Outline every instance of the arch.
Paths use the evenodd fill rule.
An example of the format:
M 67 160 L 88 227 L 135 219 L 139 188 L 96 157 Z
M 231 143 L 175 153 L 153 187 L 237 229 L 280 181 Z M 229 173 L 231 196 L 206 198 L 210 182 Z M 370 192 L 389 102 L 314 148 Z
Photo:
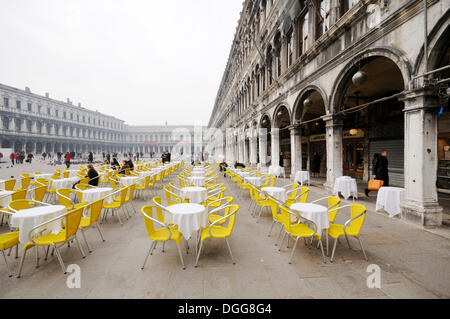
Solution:
M 270 115 L 268 113 L 264 113 L 263 115 L 262 113 L 260 120 L 259 118 L 259 123 L 258 128 L 266 127 L 267 125 L 263 123 L 264 118 L 267 118 L 269 122 L 268 124 L 270 124 L 269 127 L 271 127 L 272 120 Z
M 409 81 L 411 78 L 412 68 L 406 55 L 399 50 L 391 47 L 376 47 L 364 51 L 356 56 L 348 63 L 343 67 L 335 81 L 332 88 L 330 102 L 327 110 L 327 114 L 335 113 L 337 110 L 337 103 L 343 98 L 343 88 L 351 79 L 361 62 L 369 58 L 382 57 L 389 59 L 397 66 L 402 76 L 405 89 L 408 89 Z
M 272 123 L 271 121 L 272 127 L 278 127 L 279 129 L 279 122 L 277 114 L 284 109 L 287 111 L 287 118 L 289 122 L 288 126 L 289 125 L 292 123 L 291 118 L 291 112 L 289 106 L 285 103 L 281 103 L 275 108 L 272 117 Z
M 429 33 L 428 38 L 428 44 L 433 46 L 429 52 L 429 57 L 428 62 L 429 70 L 435 67 L 439 60 L 440 56 L 440 52 L 450 41 L 450 26 L 448 22 L 450 15 L 450 10 L 447 10 L 444 14 L 438 21 Z M 422 45 L 419 53 L 417 56 L 414 66 L 413 75 L 418 75 L 422 73 L 424 68 L 423 62 L 424 58 L 424 45 Z
M 308 85 L 308 86 L 301 90 L 297 97 L 295 101 L 293 110 L 291 116 L 291 123 L 294 123 L 296 119 L 296 115 L 299 107 L 303 107 L 302 103 L 309 95 L 311 91 L 317 91 L 320 95 L 321 96 L 323 101 L 324 101 L 325 111 L 328 112 L 328 97 L 324 90 L 319 86 L 315 85 Z

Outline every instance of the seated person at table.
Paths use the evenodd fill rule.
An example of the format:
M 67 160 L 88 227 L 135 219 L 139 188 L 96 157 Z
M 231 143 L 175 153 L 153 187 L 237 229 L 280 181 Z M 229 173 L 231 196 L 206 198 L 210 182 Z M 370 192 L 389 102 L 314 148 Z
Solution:
M 228 165 L 225 161 L 223 158 L 223 160 L 219 165 L 221 173 L 223 170 L 224 174 L 224 177 L 226 177 L 225 171 L 226 173 L 226 167 L 228 167 Z
M 102 163 L 102 165 L 110 165 L 110 163 L 108 159 L 105 159 Z
M 118 174 L 122 174 L 125 175 L 126 171 L 127 168 L 131 168 L 130 167 L 128 163 L 128 161 L 124 160 L 121 168 L 119 169 Z
M 98 172 L 97 172 L 92 164 L 88 164 L 87 166 L 89 170 L 87 176 L 84 177 L 89 177 L 89 181 L 88 183 L 89 185 L 97 187 L 99 183 Z
M 117 158 L 114 157 L 112 162 L 111 165 L 113 169 L 117 169 L 120 168 L 120 165 L 117 159 Z
M 239 168 L 244 168 L 247 167 L 243 164 L 238 162 L 236 162 L 234 166 L 236 169 Z
M 134 170 L 134 165 L 130 157 L 129 157 L 127 161 L 128 167 L 129 165 L 130 170 Z

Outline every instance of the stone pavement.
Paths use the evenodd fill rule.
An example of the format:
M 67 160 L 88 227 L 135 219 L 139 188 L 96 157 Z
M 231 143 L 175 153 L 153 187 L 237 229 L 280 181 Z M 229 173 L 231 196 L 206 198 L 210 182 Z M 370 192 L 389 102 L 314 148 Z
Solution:
M 139 212 L 121 226 L 115 217 L 111 217 L 101 226 L 107 241 L 102 243 L 96 229 L 87 231 L 88 240 L 94 251 L 83 260 L 75 246 L 61 248 L 62 257 L 66 265 L 75 264 L 81 266 L 81 288 L 69 289 L 66 284 L 68 276 L 63 274 L 56 257 L 49 257 L 48 261 L 41 260 L 41 268 L 35 269 L 34 253 L 28 253 L 21 279 L 8 278 L 4 263 L 0 260 L 0 298 L 450 298 L 450 241 L 446 227 L 441 230 L 443 236 L 406 223 L 396 218 L 390 218 L 384 213 L 374 211 L 374 204 L 367 202 L 368 212 L 361 236 L 369 261 L 365 261 L 356 240 L 350 238 L 352 250 L 348 249 L 345 239 L 338 244 L 334 262 L 323 264 L 320 249 L 306 247 L 301 241 L 297 247 L 292 264 L 288 264 L 290 249 L 283 248 L 280 253 L 275 245 L 278 229 L 274 227 L 271 238 L 267 236 L 272 220 L 271 216 L 266 210 L 258 223 L 248 210 L 250 199 L 247 194 L 235 200 L 240 206 L 230 243 L 236 263 L 232 264 L 224 240 L 207 240 L 202 253 L 198 268 L 194 268 L 194 255 L 191 250 L 187 256 L 184 250 L 186 269 L 182 270 L 174 242 L 167 243 L 163 254 L 159 245 L 148 261 L 145 270 L 140 269 L 151 242 L 146 233 L 143 220 Z M 368 288 L 366 282 L 368 276 L 367 267 L 376 263 L 381 269 L 381 288 Z M 327 195 L 321 187 L 312 186 L 309 201 Z M 219 182 L 224 182 L 228 188 L 226 194 L 233 194 L 235 189 L 229 180 L 220 175 Z M 340 212 L 336 222 L 343 223 L 348 216 L 346 212 Z M 8 257 L 13 269 L 17 271 L 19 259 Z M 151 201 L 136 200 L 134 204 L 137 210 Z M 289 183 L 288 179 L 278 179 L 276 185 L 282 185 Z M 40 170 L 51 172 L 55 167 L 46 166 Z M 2 168 L 0 178 L 6 177 Z M 33 170 L 41 164 L 32 164 Z M 5 227 L 0 228 L 0 232 L 7 231 Z M 191 239 L 190 248 L 194 247 Z

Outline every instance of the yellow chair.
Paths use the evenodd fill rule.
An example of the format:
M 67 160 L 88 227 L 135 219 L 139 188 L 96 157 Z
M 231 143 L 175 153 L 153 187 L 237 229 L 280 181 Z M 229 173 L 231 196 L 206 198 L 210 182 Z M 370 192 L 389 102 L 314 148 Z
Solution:
M 209 202 L 206 207 L 206 212 L 208 212 L 208 219 L 211 224 L 217 221 L 217 224 L 221 225 L 222 224 L 226 223 L 226 219 L 223 219 L 224 215 L 217 214 L 213 213 L 209 214 L 209 209 L 211 208 L 215 209 L 220 207 L 229 205 L 233 202 L 234 198 L 230 196 L 226 196 L 228 197 L 223 197 L 219 199 Z
M 189 203 L 189 201 L 188 199 L 182 200 L 181 199 L 178 195 L 174 193 L 170 190 L 169 186 L 165 186 L 163 187 L 165 194 L 168 207 L 169 206 L 170 206 L 181 203 Z
M 80 178 L 80 184 L 84 184 L 87 185 L 89 182 L 89 177 L 82 177 L 84 178 Z
M 63 174 L 64 179 L 65 178 L 69 178 L 70 174 L 70 171 L 64 171 Z
M 230 246 L 228 240 L 233 230 L 237 213 L 240 207 L 236 204 L 218 207 L 209 213 L 212 214 L 219 215 L 219 211 L 224 211 L 223 214 L 224 216 L 214 222 L 208 227 L 201 230 L 200 241 L 201 241 L 199 249 L 197 255 L 195 267 L 198 267 L 198 262 L 205 239 L 212 238 L 225 239 L 228 248 L 233 264 L 235 264 Z M 220 225 L 218 224 L 225 220 L 225 222 Z M 226 224 L 226 226 L 222 225 Z
M 31 181 L 31 177 L 27 176 L 26 177 L 23 173 L 21 176 L 21 187 L 19 188 L 14 188 L 14 191 L 27 190 L 29 186 Z
M 287 200 L 285 204 L 288 208 L 293 203 L 297 197 L 298 192 L 300 188 L 300 184 L 296 183 L 293 183 L 293 184 L 285 186 L 283 186 L 283 187 L 288 189 L 286 193 L 287 197 Z M 290 187 L 292 189 L 289 189 Z
M 339 211 L 334 208 L 339 208 L 341 201 L 341 199 L 337 196 L 330 196 L 326 197 L 320 198 L 309 203 L 316 203 L 327 200 L 327 204 L 329 216 L 329 224 L 334 223 L 336 217 L 338 212 Z
M 166 210 L 166 207 L 162 206 L 161 202 L 161 197 L 157 196 L 154 196 L 152 200 L 155 206 L 154 207 L 154 208 L 156 212 L 158 221 L 164 224 L 166 224 L 165 218 L 164 217 L 163 210 Z M 176 229 L 178 228 L 178 226 L 171 223 L 168 223 L 169 227 Z
M 131 217 L 131 216 L 128 211 L 127 205 L 131 205 L 133 208 L 133 210 L 136 214 L 136 211 L 133 204 L 131 200 L 133 199 L 135 190 L 136 184 L 133 184 L 128 187 L 129 191 L 129 195 L 125 197 L 124 207 L 129 217 Z M 114 198 L 114 201 L 120 202 L 121 200 L 121 196 L 117 196 L 119 197 Z
M 121 225 L 123 225 L 123 224 L 120 217 L 119 211 L 122 207 L 122 212 L 123 210 L 123 205 L 124 205 L 128 190 L 128 187 L 124 187 L 118 191 L 114 192 L 112 195 L 116 194 L 116 193 L 120 192 L 120 201 L 113 201 L 110 203 L 105 203 L 103 204 L 103 208 L 105 209 L 104 213 L 104 217 L 106 220 L 107 212 L 115 213 L 113 212 L 117 210 L 117 216 Z M 128 219 L 126 215 L 126 219 Z
M 306 203 L 307 200 L 309 195 L 310 190 L 309 187 L 306 187 L 304 186 L 300 188 L 300 192 L 299 194 L 297 193 L 295 198 L 294 199 L 290 198 L 288 198 L 288 201 L 284 204 L 288 207 L 289 207 L 294 203 Z
M 328 235 L 334 239 L 334 244 L 332 253 L 330 261 L 333 262 L 336 245 L 338 240 L 340 236 L 345 236 L 345 237 L 350 250 L 351 248 L 348 238 L 349 236 L 357 238 L 361 247 L 364 256 L 367 262 L 368 259 L 366 254 L 361 240 L 359 237 L 360 232 L 364 222 L 367 211 L 367 209 L 365 206 L 358 204 L 352 204 L 333 209 L 338 210 L 346 208 L 350 208 L 350 219 L 345 222 L 344 225 L 336 224 L 330 224 L 330 227 L 328 231 Z
M 292 211 L 287 207 L 285 205 L 279 204 L 281 215 L 280 219 L 283 225 L 285 232 L 283 236 L 279 247 L 279 251 L 281 250 L 284 239 L 287 233 L 288 237 L 288 244 L 289 242 L 289 236 L 295 239 L 295 243 L 292 249 L 289 259 L 289 264 L 291 264 L 295 251 L 298 241 L 301 238 L 307 239 L 307 238 L 311 239 L 311 244 L 313 238 L 319 239 L 319 244 L 322 254 L 324 264 L 325 262 L 325 256 L 320 234 L 317 233 L 317 225 L 313 222 L 307 219 Z M 293 216 L 293 220 L 291 219 Z
M 68 189 L 63 188 L 56 191 L 57 196 L 60 204 L 61 205 L 65 206 L 68 211 L 71 210 L 86 206 L 88 204 L 86 203 L 76 203 L 78 204 L 73 203 L 71 198 L 71 194 L 76 193 L 78 193 L 76 191 L 69 189 Z
M 12 191 L 14 190 L 15 182 L 16 184 L 16 179 L 9 179 L 4 182 L 6 192 L 7 191 Z
M 30 248 L 41 246 L 48 246 L 47 250 L 46 259 L 48 254 L 48 250 L 51 245 L 54 248 L 64 274 L 66 274 L 66 269 L 58 248 L 64 245 L 71 240 L 75 239 L 83 258 L 86 257 L 78 239 L 77 234 L 83 213 L 84 207 L 80 207 L 65 214 L 47 221 L 34 227 L 30 232 L 30 241 L 23 247 L 24 251 L 20 264 L 18 275 L 17 277 L 20 278 L 26 253 Z M 48 233 L 44 235 L 32 238 L 33 233 L 42 227 L 52 222 L 60 219 L 64 219 L 65 228 L 63 229 L 57 234 Z
M 28 209 L 33 207 L 38 203 L 34 201 L 25 199 L 18 199 L 20 200 L 15 200 L 11 201 L 8 205 L 8 210 L 13 213 L 15 213 L 21 210 Z
M 2 252 L 3 257 L 7 268 L 9 278 L 10 277 L 12 277 L 12 273 L 5 254 L 5 250 L 10 249 L 15 246 L 19 245 L 19 232 L 10 232 L 6 233 L 0 234 L 0 249 Z M 0 213 L 10 214 L 10 212 L 0 210 Z
M 149 238 L 153 241 L 148 252 L 141 269 L 144 269 L 146 262 L 148 258 L 153 252 L 158 242 L 164 242 L 171 240 L 175 241 L 183 268 L 184 270 L 185 267 L 181 251 L 180 244 L 182 238 L 182 234 L 176 229 L 170 227 L 164 223 L 154 218 L 153 212 L 154 206 L 143 206 L 141 209 L 144 219 L 145 225 Z M 155 225 L 160 227 L 156 229 Z
M 254 197 L 255 195 L 255 200 L 257 205 L 260 207 L 259 214 L 257 222 L 259 222 L 259 220 L 261 217 L 263 208 L 268 207 L 266 208 L 271 208 L 272 206 L 272 201 L 270 198 L 270 196 L 259 189 L 258 189 L 252 185 L 251 186 L 255 192 Z
M 111 187 L 112 187 L 114 191 L 117 191 L 123 188 L 119 186 L 121 185 L 113 178 L 112 178 L 108 181 L 110 181 Z
M 84 232 L 92 226 L 95 226 L 97 229 L 103 242 L 105 241 L 100 226 L 98 222 L 101 212 L 103 208 L 103 203 L 104 199 L 102 197 L 102 199 L 92 202 L 89 206 L 90 209 L 90 213 L 89 217 L 82 217 L 79 228 L 80 227 L 82 235 L 89 252 L 90 253 L 93 251 L 91 250 Z
M 27 191 L 26 189 L 18 191 L 17 191 L 12 194 L 11 193 L 11 197 L 12 201 L 23 199 L 27 198 L 26 197 Z
M 36 178 L 33 183 L 32 181 L 30 184 L 34 186 L 39 186 L 37 187 L 41 186 L 48 185 L 46 186 L 50 185 L 50 183 L 47 179 L 43 178 Z
M 32 198 L 36 201 L 42 202 L 43 201 L 47 190 L 47 186 L 45 184 L 44 186 L 36 187 L 34 189 L 34 198 Z
M 208 196 L 205 203 L 202 204 L 205 206 L 212 202 L 222 198 L 223 197 L 226 190 L 226 187 L 222 187 L 217 189 L 210 191 L 212 192 L 208 192 Z
M 143 196 L 146 189 L 147 190 L 149 188 L 151 176 L 149 175 L 147 175 L 144 180 L 144 183 L 140 185 L 136 185 L 135 188 L 135 189 L 137 192 L 137 196 L 142 198 L 146 196 Z

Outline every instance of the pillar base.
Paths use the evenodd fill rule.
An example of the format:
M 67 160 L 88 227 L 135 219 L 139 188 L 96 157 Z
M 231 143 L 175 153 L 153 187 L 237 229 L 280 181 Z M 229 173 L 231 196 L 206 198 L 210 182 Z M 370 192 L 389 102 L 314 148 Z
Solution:
M 436 203 L 423 205 L 422 203 L 417 202 L 408 200 L 410 201 L 405 201 L 400 204 L 401 210 L 401 215 L 402 219 L 413 223 L 421 225 L 425 228 L 432 228 L 441 226 L 442 222 L 442 216 L 443 208 Z

